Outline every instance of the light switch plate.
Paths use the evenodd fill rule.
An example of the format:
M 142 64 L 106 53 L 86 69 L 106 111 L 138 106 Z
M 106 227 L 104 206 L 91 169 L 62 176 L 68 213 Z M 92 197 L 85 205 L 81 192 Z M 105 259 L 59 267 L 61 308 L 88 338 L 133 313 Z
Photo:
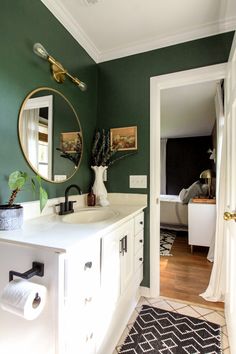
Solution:
M 130 175 L 129 178 L 129 187 L 132 188 L 147 188 L 147 175 Z
M 54 181 L 57 182 L 61 182 L 66 180 L 67 178 L 67 176 L 65 175 L 54 175 Z

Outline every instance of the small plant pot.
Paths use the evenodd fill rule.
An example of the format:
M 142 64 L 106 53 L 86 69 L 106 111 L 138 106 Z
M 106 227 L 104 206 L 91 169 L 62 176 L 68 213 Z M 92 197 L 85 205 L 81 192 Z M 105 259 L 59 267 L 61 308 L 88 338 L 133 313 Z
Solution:
M 14 230 L 19 229 L 22 227 L 23 221 L 23 207 L 20 205 L 9 205 L 5 204 L 7 205 L 0 205 L 0 230 Z

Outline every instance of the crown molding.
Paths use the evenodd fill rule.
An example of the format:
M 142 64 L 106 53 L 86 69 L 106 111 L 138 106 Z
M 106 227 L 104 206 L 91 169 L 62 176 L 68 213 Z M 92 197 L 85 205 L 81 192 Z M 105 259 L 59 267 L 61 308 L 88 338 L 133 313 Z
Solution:
M 172 35 L 167 34 L 153 39 L 140 42 L 132 43 L 124 47 L 116 48 L 109 50 L 101 52 L 99 59 L 99 63 L 120 58 L 141 53 L 157 49 L 190 41 L 211 36 L 231 31 L 236 30 L 236 16 L 226 21 L 220 21 L 212 23 L 207 24 L 203 26 L 196 27 L 193 29 L 186 29 L 176 34 Z
M 100 54 L 98 50 L 94 44 L 86 34 L 84 31 L 71 15 L 60 1 L 50 0 L 41 0 L 41 1 L 48 9 L 58 20 L 65 28 L 74 38 L 84 49 L 95 62 L 98 63 L 100 58 Z
M 141 53 L 190 41 L 234 30 L 236 30 L 236 16 L 226 20 L 209 23 L 203 26 L 196 27 L 191 29 L 187 28 L 178 33 L 172 34 L 166 33 L 157 38 L 153 38 L 149 40 L 133 42 L 123 47 L 115 48 L 109 50 L 99 51 L 98 49 L 73 17 L 64 6 L 60 0 L 41 0 L 41 1 L 75 39 L 85 50 L 96 63 L 99 63 Z

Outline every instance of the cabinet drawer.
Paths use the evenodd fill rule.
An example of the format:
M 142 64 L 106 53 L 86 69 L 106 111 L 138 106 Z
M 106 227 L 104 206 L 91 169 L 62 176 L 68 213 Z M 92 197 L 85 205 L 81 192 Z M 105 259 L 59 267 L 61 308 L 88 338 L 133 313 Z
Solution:
M 139 232 L 135 237 L 135 255 L 142 247 L 143 249 L 144 239 L 144 234 L 143 230 Z
M 144 223 L 144 214 L 143 212 L 139 214 L 135 217 L 134 221 L 135 227 L 134 225 L 135 235 L 138 234 L 142 229 L 143 231 Z
M 134 266 L 135 270 L 135 272 L 141 267 L 139 266 L 143 267 L 143 248 L 142 248 L 136 253 L 134 262 L 135 262 Z

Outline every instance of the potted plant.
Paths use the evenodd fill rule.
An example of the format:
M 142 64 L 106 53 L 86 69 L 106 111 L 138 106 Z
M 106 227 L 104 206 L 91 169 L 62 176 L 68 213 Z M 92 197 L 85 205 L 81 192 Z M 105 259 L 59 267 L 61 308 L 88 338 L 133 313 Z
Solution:
M 0 230 L 13 230 L 18 229 L 22 226 L 23 222 L 23 207 L 19 204 L 15 204 L 15 201 L 18 194 L 23 188 L 28 180 L 30 180 L 32 189 L 35 191 L 38 189 L 40 204 L 41 213 L 46 204 L 48 199 L 47 192 L 43 188 L 41 184 L 41 179 L 38 175 L 32 179 L 28 177 L 27 173 L 19 171 L 15 171 L 10 174 L 8 181 L 8 185 L 11 192 L 9 199 L 7 204 L 0 205 Z

